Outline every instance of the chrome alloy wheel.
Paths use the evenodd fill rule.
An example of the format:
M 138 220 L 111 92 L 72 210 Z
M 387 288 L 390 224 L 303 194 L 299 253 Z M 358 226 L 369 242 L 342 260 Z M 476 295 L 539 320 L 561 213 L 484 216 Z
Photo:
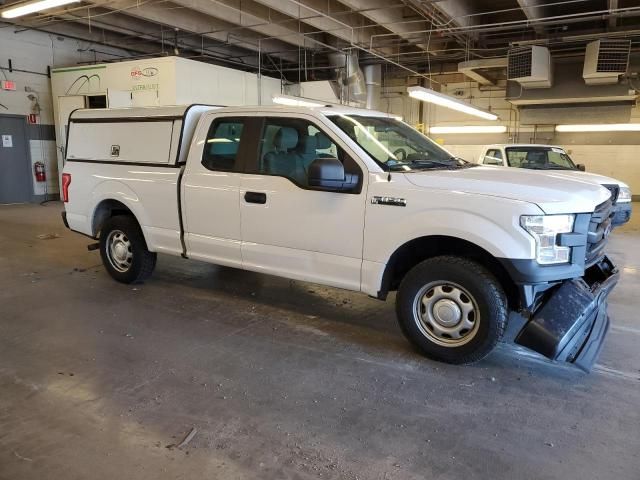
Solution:
M 119 272 L 123 273 L 127 271 L 131 268 L 133 258 L 132 247 L 131 243 L 125 233 L 119 230 L 112 230 L 109 234 L 106 240 L 106 249 L 107 257 L 112 267 Z
M 456 284 L 444 281 L 436 281 L 423 286 L 415 296 L 413 308 L 415 322 L 420 331 L 431 341 L 439 345 L 447 347 L 458 347 L 467 343 L 474 338 L 477 333 L 480 322 L 479 309 L 477 303 L 467 290 Z

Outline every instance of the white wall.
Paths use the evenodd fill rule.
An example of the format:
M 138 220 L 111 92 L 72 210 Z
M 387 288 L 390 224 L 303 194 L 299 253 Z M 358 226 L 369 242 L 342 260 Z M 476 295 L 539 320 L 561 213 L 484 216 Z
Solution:
M 46 165 L 47 183 L 47 193 L 58 193 L 55 143 L 52 138 L 54 118 L 50 79 L 46 75 L 48 66 L 76 65 L 80 62 L 100 61 L 114 58 L 113 56 L 84 51 L 89 45 L 85 42 L 28 30 L 17 33 L 15 27 L 2 24 L 0 30 L 0 68 L 0 80 L 13 80 L 16 84 L 16 91 L 0 90 L 0 113 L 27 115 L 36 112 L 33 108 L 34 103 L 26 97 L 30 94 L 37 96 L 40 109 L 38 120 L 40 127 L 30 127 L 29 131 L 35 135 L 29 139 L 31 154 L 31 162 L 42 161 Z M 45 185 L 34 183 L 34 195 L 43 195 Z M 38 73 L 9 72 L 7 68 L 10 58 L 14 69 L 31 71 Z M 121 55 L 124 53 L 107 47 L 99 47 L 101 51 Z
M 262 75 L 259 80 L 256 74 L 220 66 L 212 65 L 185 59 L 177 58 L 176 71 L 176 78 L 177 104 L 185 104 L 197 102 L 218 105 L 272 105 L 272 95 L 281 92 L 281 80 Z M 258 89 L 259 83 L 261 88 L 260 93 Z

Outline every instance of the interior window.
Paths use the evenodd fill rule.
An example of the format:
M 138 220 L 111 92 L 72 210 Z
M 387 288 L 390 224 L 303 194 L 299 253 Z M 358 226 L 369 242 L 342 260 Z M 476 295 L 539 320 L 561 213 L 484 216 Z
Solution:
M 351 159 L 332 141 L 330 137 L 313 124 L 303 119 L 274 117 L 265 119 L 259 150 L 259 171 L 266 174 L 286 177 L 298 185 L 304 187 L 308 187 L 308 169 L 312 162 L 319 158 L 337 158 L 344 164 L 346 173 L 357 173 L 361 178 L 359 166 Z
M 216 171 L 221 170 L 226 171 L 230 171 L 234 170 L 237 155 L 244 123 L 242 119 L 225 119 L 214 120 L 209 130 L 203 152 L 202 165 L 207 169 Z

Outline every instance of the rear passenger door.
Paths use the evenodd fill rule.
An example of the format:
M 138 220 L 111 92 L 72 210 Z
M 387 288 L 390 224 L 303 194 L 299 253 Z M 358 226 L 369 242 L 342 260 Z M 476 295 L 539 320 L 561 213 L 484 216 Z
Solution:
M 243 267 L 247 269 L 355 290 L 360 290 L 366 182 L 365 170 L 332 133 L 312 117 L 302 116 L 297 117 L 271 116 L 264 118 L 256 134 L 256 141 L 247 159 L 247 173 L 242 176 L 240 192 Z M 345 167 L 345 172 L 359 175 L 359 186 L 349 193 L 322 190 L 308 185 L 307 174 L 310 164 L 319 157 L 330 157 L 339 159 Z
M 182 209 L 184 222 L 185 242 L 189 257 L 219 264 L 235 267 L 242 267 L 239 193 L 241 176 L 244 165 L 244 145 L 246 118 L 233 116 L 217 116 L 211 113 L 208 120 L 202 122 L 194 137 L 182 183 Z

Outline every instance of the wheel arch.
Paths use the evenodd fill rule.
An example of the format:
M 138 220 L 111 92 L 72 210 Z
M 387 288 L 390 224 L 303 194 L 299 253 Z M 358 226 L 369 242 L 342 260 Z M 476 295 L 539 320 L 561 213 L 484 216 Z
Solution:
M 102 227 L 107 219 L 117 215 L 127 215 L 133 217 L 140 226 L 141 226 L 140 222 L 131 208 L 121 201 L 111 198 L 107 198 L 100 201 L 96 206 L 93 212 L 91 223 L 92 232 L 93 236 L 97 238 L 100 234 Z
M 442 235 L 429 235 L 415 238 L 398 247 L 392 254 L 384 269 L 378 298 L 385 299 L 389 292 L 397 289 L 405 275 L 417 264 L 427 259 L 443 255 L 453 255 L 474 260 L 489 270 L 497 279 L 504 288 L 511 308 L 518 308 L 520 302 L 519 289 L 500 261 L 485 249 L 474 243 L 457 237 Z

